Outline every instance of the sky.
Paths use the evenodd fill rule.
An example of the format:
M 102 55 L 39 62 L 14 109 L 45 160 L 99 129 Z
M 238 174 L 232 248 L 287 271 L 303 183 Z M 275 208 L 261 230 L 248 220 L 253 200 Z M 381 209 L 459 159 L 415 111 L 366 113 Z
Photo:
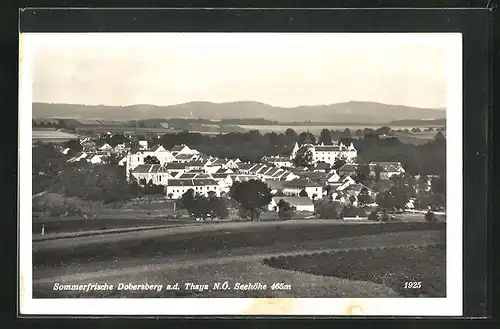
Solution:
M 322 105 L 352 101 L 370 101 L 390 104 L 433 108 L 446 107 L 447 62 L 451 53 L 450 34 L 305 34 L 181 33 L 92 33 L 60 33 L 56 34 L 31 34 L 28 39 L 32 63 L 33 101 L 38 102 L 96 105 L 124 105 L 141 104 L 168 105 L 196 101 L 224 102 L 239 101 L 257 101 L 276 106 L 291 107 L 303 105 Z

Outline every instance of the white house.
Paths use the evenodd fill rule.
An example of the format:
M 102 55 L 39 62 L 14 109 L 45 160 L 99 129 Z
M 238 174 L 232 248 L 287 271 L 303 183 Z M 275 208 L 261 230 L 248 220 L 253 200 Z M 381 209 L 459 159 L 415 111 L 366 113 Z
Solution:
M 166 185 L 171 177 L 168 173 L 166 169 L 165 165 L 153 164 L 144 164 L 138 166 L 131 171 L 131 175 L 139 182 L 143 180 L 148 184 L 151 180 L 154 185 Z
M 118 163 L 119 166 L 125 166 L 126 164 L 127 158 L 126 156 L 122 158 Z
M 148 148 L 148 141 L 139 141 L 138 144 L 140 149 L 145 150 L 149 149 Z
M 338 183 L 341 179 L 340 175 L 338 175 L 337 171 L 332 171 L 334 172 L 329 173 L 326 180 L 327 184 L 331 184 Z
M 171 148 L 170 151 L 174 156 L 176 156 L 180 154 L 187 154 L 196 155 L 200 154 L 197 150 L 189 148 L 187 145 L 183 144 L 179 145 L 177 145 Z
M 357 158 L 357 151 L 352 142 L 348 147 L 342 143 L 335 145 L 321 145 L 305 144 L 299 147 L 298 143 L 296 143 L 292 151 L 290 158 L 292 161 L 295 157 L 299 149 L 304 147 L 310 149 L 313 155 L 313 159 L 314 163 L 321 161 L 333 165 L 337 158 L 341 157 L 350 160 Z
M 126 162 L 126 166 L 127 178 L 129 172 L 133 169 L 139 165 L 145 164 L 145 158 L 149 156 L 155 157 L 159 160 L 160 164 L 164 164 L 173 162 L 176 160 L 172 153 L 167 150 L 160 145 L 157 145 L 152 148 L 147 150 L 138 150 L 135 152 L 128 152 Z
M 345 178 L 341 180 L 342 185 L 340 185 L 336 190 L 338 191 L 342 191 L 349 186 L 352 185 L 357 184 L 351 176 L 346 176 Z
M 165 188 L 167 197 L 173 199 L 180 199 L 184 193 L 186 193 L 189 189 L 193 189 L 194 194 L 198 194 L 208 196 L 209 192 L 214 192 L 216 196 L 220 196 L 221 188 L 217 182 L 213 179 L 170 179 L 168 184 Z
M 111 151 L 113 148 L 108 144 L 106 143 L 100 147 L 99 146 L 99 150 L 104 151 Z
M 284 182 L 283 193 L 288 196 L 298 196 L 302 190 L 305 190 L 309 198 L 314 199 L 312 198 L 317 198 L 321 197 L 322 193 L 322 186 L 315 182 L 302 179 L 296 179 Z
M 94 154 L 88 157 L 87 156 L 87 161 L 93 164 L 99 164 L 104 163 L 104 161 L 103 157 L 105 157 L 104 155 Z
M 79 152 L 73 157 L 67 160 L 68 163 L 77 162 L 83 159 L 85 159 L 87 158 L 89 154 L 85 152 Z
M 277 156 L 265 156 L 267 157 L 263 157 L 261 161 L 264 163 L 268 163 L 280 168 L 289 168 L 293 166 L 293 162 L 292 161 L 289 157 Z
M 238 165 L 241 161 L 242 160 L 236 159 L 216 159 L 210 164 L 213 166 L 220 166 L 220 168 L 229 169 L 237 169 L 239 168 Z
M 399 176 L 404 173 L 405 173 L 405 170 L 402 165 L 401 162 L 372 162 L 368 165 L 370 166 L 371 176 L 375 176 L 378 169 L 380 172 L 380 179 L 388 179 L 392 177 L 393 176 Z
M 190 154 L 180 153 L 176 155 L 175 158 L 177 162 L 189 162 L 197 160 L 199 156 L 198 154 Z
M 281 200 L 287 202 L 298 212 L 314 212 L 314 205 L 311 199 L 307 197 L 273 197 L 271 202 L 268 206 L 268 211 L 279 211 L 278 204 Z

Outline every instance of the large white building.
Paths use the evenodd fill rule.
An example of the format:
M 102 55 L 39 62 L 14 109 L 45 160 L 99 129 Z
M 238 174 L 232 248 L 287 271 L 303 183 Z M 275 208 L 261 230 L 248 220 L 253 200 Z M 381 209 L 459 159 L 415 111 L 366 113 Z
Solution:
M 195 178 L 193 179 L 175 179 L 169 180 L 168 184 L 165 188 L 167 197 L 171 199 L 180 199 L 184 193 L 186 193 L 189 189 L 193 190 L 194 194 L 198 194 L 206 196 L 211 192 L 214 192 L 216 196 L 220 196 L 220 193 L 224 191 L 224 189 L 216 180 L 212 179 L 199 179 Z
M 348 147 L 342 143 L 335 145 L 322 145 L 305 144 L 299 147 L 298 143 L 296 143 L 292 151 L 290 158 L 291 160 L 295 159 L 297 153 L 300 149 L 304 147 L 309 149 L 312 151 L 314 163 L 323 162 L 333 165 L 338 158 L 343 158 L 349 161 L 354 160 L 357 156 L 357 151 L 352 142 Z
M 170 151 L 165 149 L 162 145 L 157 145 L 149 149 L 142 149 L 132 150 L 127 154 L 126 161 L 126 168 L 127 178 L 129 178 L 129 174 L 131 170 L 135 169 L 137 166 L 146 164 L 145 159 L 149 156 L 154 157 L 158 159 L 161 165 L 164 165 L 168 163 L 177 162 L 175 155 Z

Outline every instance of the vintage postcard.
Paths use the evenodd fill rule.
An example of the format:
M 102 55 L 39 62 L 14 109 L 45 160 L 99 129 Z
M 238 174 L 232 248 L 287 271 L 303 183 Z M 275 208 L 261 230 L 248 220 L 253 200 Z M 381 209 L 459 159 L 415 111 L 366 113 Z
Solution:
M 462 316 L 462 35 L 458 33 L 67 33 L 25 33 L 20 35 L 19 264 L 20 313 L 26 315 L 321 315 Z

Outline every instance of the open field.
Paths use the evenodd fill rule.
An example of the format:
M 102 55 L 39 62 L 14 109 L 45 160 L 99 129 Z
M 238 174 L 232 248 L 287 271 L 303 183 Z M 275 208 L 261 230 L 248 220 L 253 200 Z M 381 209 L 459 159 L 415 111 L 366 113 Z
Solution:
M 299 134 L 303 132 L 309 132 L 315 135 L 320 135 L 321 130 L 325 128 L 331 130 L 339 130 L 344 131 L 347 127 L 353 134 L 357 129 L 363 130 L 366 128 L 376 129 L 381 128 L 385 124 L 376 125 L 362 124 L 358 125 L 352 124 L 346 124 L 344 125 L 295 125 L 297 126 L 289 125 L 238 125 L 241 127 L 248 130 L 259 130 L 262 134 L 270 132 L 283 133 L 289 128 L 293 129 Z M 390 126 L 391 129 L 395 130 L 402 129 L 402 130 L 406 129 L 410 130 L 414 128 L 424 129 L 428 127 L 416 126 Z M 435 128 L 441 127 L 434 125 L 430 125 L 429 127 Z M 434 135 L 438 132 L 429 132 Z
M 58 240 L 38 241 L 33 241 L 33 267 L 49 267 L 64 266 L 68 264 L 79 264 L 115 261 L 115 259 L 165 257 L 185 253 L 194 255 L 214 251 L 229 250 L 233 248 L 267 246 L 271 246 L 277 243 L 304 243 L 314 240 L 321 240 L 345 237 L 352 237 L 395 232 L 437 230 L 444 232 L 446 223 L 368 223 L 364 224 L 321 221 L 301 221 L 250 223 L 219 223 L 211 225 L 198 225 L 168 228 L 130 233 L 101 235 Z
M 436 131 L 431 131 L 433 132 L 422 132 L 416 133 L 408 132 L 396 132 L 396 136 L 402 143 L 418 145 L 426 143 L 431 140 L 435 137 L 437 133 Z
M 392 288 L 377 283 L 332 277 L 325 277 L 280 269 L 275 269 L 262 263 L 265 258 L 284 256 L 288 257 L 318 251 L 325 252 L 363 248 L 384 248 L 396 246 L 437 244 L 444 243 L 444 232 L 440 230 L 420 230 L 416 231 L 387 232 L 374 235 L 369 235 L 289 241 L 279 241 L 264 245 L 245 246 L 237 247 L 234 243 L 218 250 L 207 248 L 196 253 L 190 252 L 186 253 L 181 250 L 169 255 L 149 254 L 133 257 L 118 253 L 113 261 L 104 261 L 94 260 L 84 263 L 71 263 L 64 266 L 39 266 L 34 269 L 34 294 L 35 298 L 54 297 L 230 297 L 395 297 L 399 296 Z M 64 284 L 108 283 L 117 286 L 119 282 L 138 284 L 144 283 L 165 285 L 179 283 L 182 289 L 166 291 L 126 291 L 122 290 L 89 292 L 52 291 L 53 282 Z M 236 282 L 245 284 L 259 282 L 268 286 L 267 290 L 245 291 L 232 289 Z M 183 285 L 188 282 L 210 285 L 210 289 L 202 292 L 198 290 L 186 290 Z M 228 281 L 231 287 L 228 291 L 211 290 L 214 283 Z M 271 290 L 270 286 L 276 282 L 286 282 L 291 288 L 287 290 Z M 365 227 L 365 225 L 353 225 L 353 229 Z M 369 227 L 384 226 L 386 224 L 376 224 Z
M 32 130 L 32 141 L 35 142 L 39 141 L 40 142 L 48 142 L 46 143 L 53 142 L 65 142 L 71 140 L 76 140 L 79 138 L 76 135 L 60 131 L 54 130 Z
M 446 245 L 400 247 L 396 247 L 380 249 L 361 249 L 300 255 L 293 257 L 281 257 L 267 258 L 263 261 L 271 267 L 330 277 L 335 277 L 358 281 L 367 281 L 388 286 L 402 296 L 409 297 L 418 297 L 423 295 L 427 297 L 446 297 L 445 279 L 446 275 Z M 421 288 L 405 288 L 406 282 L 421 282 Z

